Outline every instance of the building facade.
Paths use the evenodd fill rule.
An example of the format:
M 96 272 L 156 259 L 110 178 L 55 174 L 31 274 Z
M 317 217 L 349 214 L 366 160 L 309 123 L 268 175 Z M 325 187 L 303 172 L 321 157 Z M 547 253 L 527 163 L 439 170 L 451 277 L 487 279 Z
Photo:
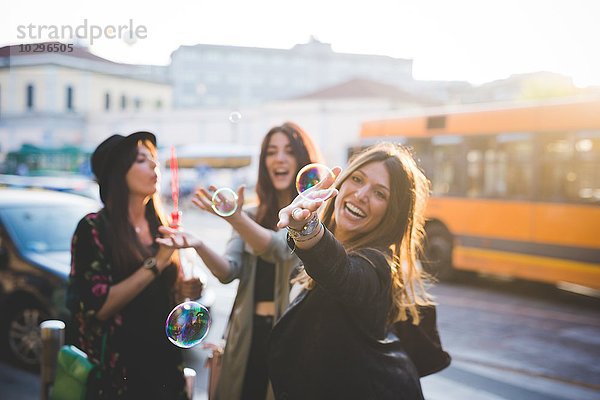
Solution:
M 19 45 L 0 48 L 0 143 L 2 152 L 17 150 L 23 143 L 50 148 L 68 145 L 87 146 L 96 143 L 96 138 L 89 137 L 89 119 L 97 115 L 112 115 L 124 117 L 130 113 L 152 110 L 162 110 L 171 108 L 172 94 L 171 86 L 167 81 L 165 67 L 120 64 L 95 56 L 84 48 L 74 47 L 72 52 L 44 52 L 40 53 L 22 52 Z
M 174 90 L 174 108 L 215 107 L 227 107 L 234 108 L 250 105 L 256 105 L 267 101 L 291 98 L 355 78 L 366 78 L 401 87 L 412 84 L 412 60 L 395 58 L 387 56 L 339 53 L 332 50 L 331 45 L 312 38 L 308 43 L 295 45 L 292 49 L 274 49 L 200 44 L 192 46 L 182 46 L 172 53 L 169 74 Z

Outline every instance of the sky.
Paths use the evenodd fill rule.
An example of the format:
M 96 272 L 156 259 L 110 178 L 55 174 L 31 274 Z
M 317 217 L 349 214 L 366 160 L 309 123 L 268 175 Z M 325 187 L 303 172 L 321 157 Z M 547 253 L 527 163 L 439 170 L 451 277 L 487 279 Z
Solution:
M 105 27 L 131 24 L 134 28 L 143 27 L 146 33 L 134 43 L 103 37 L 95 40 L 89 49 L 98 55 L 116 62 L 167 65 L 172 52 L 182 45 L 211 44 L 288 49 L 299 43 L 306 43 L 311 36 L 330 44 L 335 52 L 384 55 L 413 60 L 413 78 L 421 80 L 461 80 L 479 84 L 521 73 L 548 71 L 569 75 L 577 86 L 600 85 L 600 0 L 370 0 L 366 1 L 312 0 L 293 1 L 285 0 L 173 0 L 157 3 L 135 0 L 107 0 L 95 2 L 64 0 L 10 1 L 0 15 L 0 45 L 38 42 L 48 38 L 50 28 L 44 28 L 40 39 L 37 30 L 42 26 L 68 26 L 73 29 L 84 24 Z M 32 34 L 26 29 L 33 26 Z

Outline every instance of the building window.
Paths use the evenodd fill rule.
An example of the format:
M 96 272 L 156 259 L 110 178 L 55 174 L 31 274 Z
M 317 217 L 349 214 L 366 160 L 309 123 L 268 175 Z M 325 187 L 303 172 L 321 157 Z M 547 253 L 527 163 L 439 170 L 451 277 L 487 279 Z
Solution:
M 73 87 L 71 86 L 67 86 L 66 91 L 66 108 L 68 111 L 72 111 L 74 110 L 73 97 Z
M 160 99 L 156 101 L 156 109 L 161 109 L 163 105 L 161 100 Z
M 26 100 L 27 110 L 33 110 L 34 108 L 34 86 L 30 83 L 27 87 Z
M 141 99 L 137 98 L 135 98 L 134 103 L 135 109 L 138 110 L 141 108 L 142 104 L 142 103 Z
M 217 62 L 221 60 L 221 54 L 217 52 L 208 52 L 205 57 L 206 57 L 207 60 L 211 62 Z
M 111 110 L 110 109 L 110 95 L 109 93 L 105 93 L 105 102 L 104 107 L 105 111 Z
M 127 99 L 125 95 L 122 95 L 121 98 L 121 109 L 124 110 L 126 109 L 127 105 Z

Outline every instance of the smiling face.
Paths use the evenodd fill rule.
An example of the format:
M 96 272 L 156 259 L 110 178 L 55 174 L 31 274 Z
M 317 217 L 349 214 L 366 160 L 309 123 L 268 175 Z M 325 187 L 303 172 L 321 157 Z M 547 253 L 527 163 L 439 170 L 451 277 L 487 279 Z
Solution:
M 158 164 L 150 150 L 142 144 L 138 144 L 137 151 L 137 155 L 135 160 L 127 172 L 126 177 L 126 181 L 131 195 L 151 196 L 157 191 L 158 173 Z
M 365 165 L 350 174 L 342 184 L 335 200 L 335 208 L 334 212 L 336 225 L 335 232 L 336 237 L 343 242 L 359 234 L 370 232 L 380 224 L 387 209 L 390 196 L 390 180 L 389 173 L 383 162 L 377 161 Z
M 267 148 L 265 160 L 265 165 L 270 179 L 275 189 L 279 192 L 283 192 L 288 190 L 292 182 L 295 178 L 295 173 L 297 169 L 297 161 L 292 149 L 290 141 L 284 133 L 278 132 L 271 135 Z

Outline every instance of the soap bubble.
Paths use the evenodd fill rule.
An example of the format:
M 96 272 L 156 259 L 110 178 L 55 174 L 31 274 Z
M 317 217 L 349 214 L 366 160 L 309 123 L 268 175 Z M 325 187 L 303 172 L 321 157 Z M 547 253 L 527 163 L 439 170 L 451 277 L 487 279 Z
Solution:
M 331 194 L 331 191 L 327 191 L 316 193 L 319 189 L 319 183 L 328 178 L 335 179 L 335 176 L 331 169 L 324 165 L 316 163 L 308 164 L 299 171 L 296 178 L 296 188 L 300 196 L 308 200 L 325 199 Z
M 128 29 L 127 29 L 123 31 L 123 33 L 122 40 L 127 44 L 131 46 L 132 45 L 133 45 L 137 42 L 138 38 L 137 33 Z
M 236 192 L 229 188 L 220 188 L 215 191 L 212 197 L 212 202 L 211 206 L 216 213 L 221 216 L 226 217 L 233 215 L 237 209 L 238 197 Z
M 206 94 L 207 90 L 207 89 L 206 85 L 202 83 L 198 83 L 196 86 L 196 94 L 200 96 Z
M 229 116 L 229 121 L 234 124 L 237 123 L 241 120 L 242 116 L 242 115 L 240 112 L 236 111 L 232 112 L 231 112 Z
M 192 301 L 187 301 L 178 305 L 172 310 L 167 318 L 165 328 L 168 339 L 175 345 L 182 348 L 190 348 L 200 343 L 206 336 L 211 324 L 211 318 L 208 309 L 199 303 Z

